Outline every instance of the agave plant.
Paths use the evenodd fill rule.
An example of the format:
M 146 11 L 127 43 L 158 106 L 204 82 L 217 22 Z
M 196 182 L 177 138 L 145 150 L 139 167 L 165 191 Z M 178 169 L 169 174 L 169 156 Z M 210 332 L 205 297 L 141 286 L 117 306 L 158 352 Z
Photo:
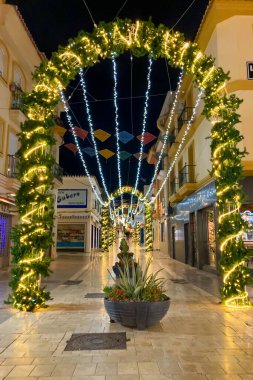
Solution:
M 109 272 L 115 283 L 113 286 L 103 288 L 107 298 L 113 300 L 134 300 L 157 301 L 163 300 L 168 298 L 165 294 L 164 286 L 165 280 L 162 278 L 158 278 L 158 274 L 162 269 L 159 270 L 152 274 L 148 274 L 152 260 L 153 259 L 149 258 L 144 269 L 143 270 L 139 263 L 136 265 L 132 262 L 129 263 L 129 260 L 125 260 L 123 269 L 119 268 L 120 273 L 120 277 L 116 279 L 113 277 L 110 271 Z

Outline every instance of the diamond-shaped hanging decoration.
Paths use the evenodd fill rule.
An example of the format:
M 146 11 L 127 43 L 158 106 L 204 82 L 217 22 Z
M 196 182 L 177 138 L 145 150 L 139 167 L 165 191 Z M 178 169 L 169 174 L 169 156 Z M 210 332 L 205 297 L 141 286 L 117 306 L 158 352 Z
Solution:
M 152 134 L 148 132 L 144 133 L 144 135 L 143 144 L 145 145 L 150 142 L 154 140 L 155 138 L 156 140 L 156 136 L 155 136 Z M 138 135 L 137 138 L 138 139 L 141 141 L 142 135 Z
M 126 151 L 120 151 L 120 155 L 119 153 L 120 159 L 124 161 L 125 160 L 131 156 L 133 155 Z
M 119 133 L 119 140 L 123 143 L 125 144 L 132 140 L 134 137 L 133 135 L 126 131 L 123 131 Z
M 102 142 L 106 141 L 111 135 L 112 134 L 110 134 L 105 131 L 101 129 L 97 129 L 99 130 L 94 131 L 94 136 L 99 140 Z
M 99 153 L 104 157 L 107 159 L 113 156 L 115 153 L 110 150 L 106 149 L 102 149 L 104 150 L 100 150 Z
M 83 148 L 82 151 L 83 152 L 84 152 L 90 156 L 91 157 L 95 156 L 95 149 L 94 149 L 90 147 L 85 147 L 87 148 Z
M 139 160 L 140 154 L 140 152 L 133 154 L 134 157 Z M 142 156 L 141 160 L 142 158 L 142 160 L 146 158 L 147 157 L 147 153 L 144 153 L 143 151 Z
M 64 147 L 70 150 L 74 153 L 76 153 L 78 150 L 77 146 L 75 144 L 71 143 L 66 143 L 68 144 L 64 144 Z

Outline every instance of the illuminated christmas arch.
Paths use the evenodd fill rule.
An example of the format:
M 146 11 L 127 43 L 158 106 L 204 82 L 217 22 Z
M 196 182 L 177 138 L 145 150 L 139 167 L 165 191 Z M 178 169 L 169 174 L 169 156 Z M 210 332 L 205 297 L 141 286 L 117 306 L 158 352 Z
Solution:
M 214 123 L 211 132 L 212 171 L 216 178 L 217 202 L 219 210 L 219 234 L 221 254 L 220 266 L 223 278 L 223 285 L 221 291 L 222 299 L 228 306 L 248 306 L 249 302 L 245 287 L 249 279 L 249 271 L 245 266 L 246 252 L 241 237 L 245 225 L 240 216 L 239 210 L 243 197 L 240 182 L 242 171 L 241 159 L 244 154 L 237 146 L 243 138 L 235 127 L 239 120 L 239 116 L 236 112 L 241 102 L 234 94 L 229 96 L 224 92 L 225 82 L 230 78 L 222 69 L 215 67 L 214 59 L 203 54 L 196 43 L 187 42 L 182 34 L 172 31 L 164 25 L 154 26 L 153 22 L 124 20 L 118 20 L 112 23 L 100 23 L 92 33 L 82 32 L 65 47 L 60 47 L 57 53 L 53 53 L 50 61 L 44 61 L 34 73 L 35 84 L 32 92 L 24 97 L 24 111 L 29 119 L 21 126 L 20 142 L 21 147 L 18 153 L 20 158 L 19 178 L 21 185 L 16 198 L 21 223 L 13 230 L 13 259 L 14 267 L 11 281 L 12 293 L 10 300 L 16 308 L 23 310 L 33 310 L 44 305 L 50 294 L 40 287 L 40 276 L 47 276 L 50 261 L 47 255 L 52 242 L 53 204 L 51 193 L 53 185 L 53 159 L 49 150 L 54 143 L 52 132 L 53 120 L 52 116 L 59 100 L 59 91 L 65 89 L 81 68 L 97 64 L 101 59 L 112 58 L 128 50 L 136 57 L 152 54 L 153 59 L 166 58 L 171 66 L 181 68 L 185 74 L 192 75 L 194 84 L 203 91 L 204 108 L 203 112 L 206 118 Z

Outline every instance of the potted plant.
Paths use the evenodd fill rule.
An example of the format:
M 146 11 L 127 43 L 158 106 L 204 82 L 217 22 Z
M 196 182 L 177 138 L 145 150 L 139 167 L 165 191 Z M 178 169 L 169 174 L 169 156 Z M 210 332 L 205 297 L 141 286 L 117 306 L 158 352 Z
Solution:
M 132 270 L 132 265 L 136 266 L 136 263 L 133 259 L 134 254 L 131 252 L 129 252 L 129 247 L 125 239 L 121 239 L 120 248 L 119 246 L 120 252 L 117 256 L 119 260 L 120 261 L 116 262 L 112 268 L 117 278 L 120 277 L 121 273 L 122 271 L 123 273 L 126 264 L 126 262 L 128 266 L 131 274 Z
M 165 293 L 164 286 L 165 280 L 157 276 L 160 270 L 152 274 L 148 274 L 149 268 L 151 263 L 151 259 L 149 259 L 144 270 L 139 264 L 135 265 L 131 264 L 132 271 L 130 272 L 129 262 L 125 261 L 124 270 L 119 268 L 120 273 L 120 277 L 116 278 L 113 278 L 114 282 L 113 286 L 106 286 L 103 290 L 105 294 L 104 304 L 111 321 L 115 321 L 127 327 L 136 327 L 141 330 L 154 324 L 161 320 L 164 317 L 168 310 L 170 305 L 170 299 Z

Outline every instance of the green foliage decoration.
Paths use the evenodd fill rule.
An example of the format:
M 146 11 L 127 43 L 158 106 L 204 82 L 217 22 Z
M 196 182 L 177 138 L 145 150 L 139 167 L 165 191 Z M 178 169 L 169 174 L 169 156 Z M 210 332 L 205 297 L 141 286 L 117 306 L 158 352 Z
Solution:
M 172 31 L 164 25 L 155 26 L 151 21 L 135 21 L 118 19 L 110 23 L 100 23 L 92 33 L 80 32 L 76 39 L 69 40 L 67 47 L 61 47 L 54 53 L 49 61 L 42 62 L 33 75 L 35 84 L 32 92 L 24 96 L 24 111 L 28 118 L 21 129 L 20 173 L 19 177 L 21 184 L 17 199 L 21 223 L 13 233 L 14 239 L 14 269 L 12 283 L 13 292 L 12 301 L 14 306 L 26 310 L 44 305 L 49 295 L 42 290 L 38 284 L 40 273 L 28 264 L 30 258 L 43 262 L 52 240 L 51 230 L 53 217 L 53 202 L 50 195 L 50 190 L 53 186 L 52 159 L 49 152 L 42 148 L 33 152 L 27 160 L 24 155 L 26 150 L 44 140 L 50 147 L 52 143 L 51 128 L 51 116 L 59 99 L 59 89 L 64 89 L 76 75 L 81 67 L 89 67 L 104 59 L 121 54 L 128 50 L 136 57 L 152 54 L 153 58 L 166 58 L 171 66 L 182 68 L 185 74 L 192 75 L 195 85 L 204 90 L 204 114 L 208 120 L 214 121 L 211 136 L 213 174 L 216 178 L 217 200 L 220 216 L 219 232 L 222 254 L 220 265 L 223 277 L 222 299 L 228 306 L 247 306 L 249 302 L 245 288 L 249 281 L 249 273 L 244 265 L 247 255 L 241 240 L 241 233 L 246 227 L 239 217 L 239 210 L 243 197 L 240 181 L 242 175 L 241 158 L 246 154 L 237 147 L 242 138 L 235 126 L 239 121 L 237 110 L 241 101 L 234 95 L 227 96 L 223 89 L 230 75 L 214 65 L 214 59 L 203 54 L 195 43 L 187 42 L 181 33 Z M 152 209 L 146 204 L 146 236 L 147 250 L 152 250 Z M 108 251 L 108 228 L 102 219 L 102 248 Z M 45 231 L 36 234 L 35 229 L 40 227 L 40 222 L 45 227 Z M 39 212 L 30 214 L 28 219 L 23 219 L 25 215 L 37 207 Z M 37 190 L 40 184 L 46 185 L 43 190 Z M 43 251 L 43 259 L 37 259 L 40 255 Z M 39 130 L 35 128 L 41 125 L 44 129 Z M 109 216 L 103 211 L 108 223 Z M 24 241 L 22 235 L 30 238 Z M 27 137 L 29 131 L 34 133 Z M 40 167 L 45 165 L 46 169 Z

